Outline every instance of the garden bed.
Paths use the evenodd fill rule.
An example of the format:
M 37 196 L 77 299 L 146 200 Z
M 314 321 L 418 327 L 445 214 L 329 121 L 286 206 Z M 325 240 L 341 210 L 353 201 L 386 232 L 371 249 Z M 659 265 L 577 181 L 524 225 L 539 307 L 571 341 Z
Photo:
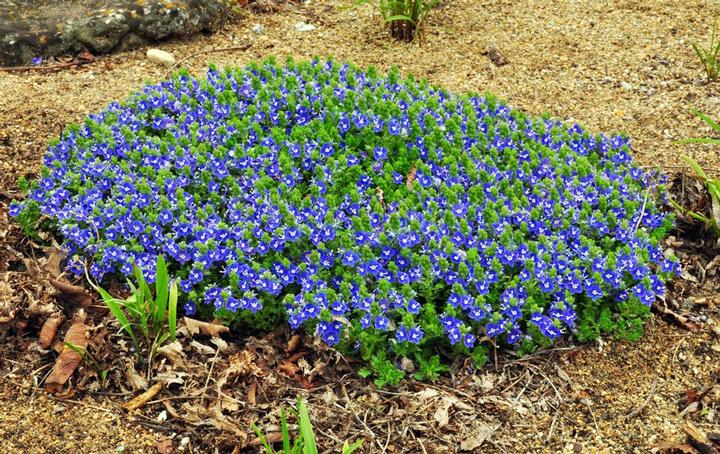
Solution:
M 680 414 L 692 401 L 692 396 L 710 389 L 701 404 L 716 412 L 718 399 L 718 320 L 717 279 L 712 273 L 698 280 L 714 257 L 695 244 L 704 237 L 676 231 L 675 243 L 688 273 L 656 309 L 674 311 L 648 321 L 647 336 L 637 343 L 611 342 L 581 346 L 563 344 L 559 350 L 516 361 L 502 354 L 474 376 L 459 371 L 435 384 L 405 383 L 398 389 L 375 390 L 371 382 L 355 376 L 341 358 L 305 339 L 298 350 L 288 348 L 289 333 L 282 329 L 268 339 L 252 340 L 234 336 L 229 350 L 218 354 L 214 371 L 200 367 L 214 356 L 183 339 L 193 383 L 185 392 L 198 392 L 209 375 L 215 383 L 243 351 L 253 352 L 263 380 L 256 380 L 252 406 L 253 374 L 237 378 L 230 397 L 243 403 L 225 410 L 227 421 L 211 412 L 215 401 L 188 400 L 189 408 L 177 402 L 178 416 L 159 422 L 156 416 L 167 409 L 161 401 L 128 418 L 163 435 L 143 431 L 149 444 L 176 432 L 175 445 L 188 435 L 194 448 L 205 450 L 206 432 L 226 450 L 254 442 L 249 423 L 258 420 L 265 428 L 276 424 L 280 404 L 288 406 L 303 387 L 323 448 L 337 450 L 336 439 L 366 438 L 366 452 L 453 452 L 468 438 L 490 451 L 530 451 L 550 447 L 572 451 L 591 448 L 627 451 L 685 439 L 682 426 L 686 420 L 708 430 L 714 424 L 700 408 Z M 717 151 L 699 146 L 680 148 L 672 141 L 704 133 L 687 109 L 692 106 L 714 115 L 720 111 L 718 84 L 706 84 L 688 45 L 707 18 L 699 14 L 700 4 L 674 5 L 620 2 L 609 9 L 592 4 L 559 10 L 546 1 L 521 5 L 448 2 L 430 16 L 422 44 L 404 45 L 387 40 L 376 13 L 369 6 L 348 12 L 327 1 L 300 7 L 289 5 L 284 11 L 268 16 L 248 15 L 215 36 L 165 45 L 179 57 L 219 47 L 252 45 L 248 50 L 199 55 L 187 62 L 193 73 L 202 76 L 208 63 L 240 65 L 272 55 L 300 58 L 329 54 L 362 66 L 372 64 L 386 70 L 391 64 L 453 91 L 492 91 L 515 107 L 536 114 L 548 111 L 556 118 L 578 122 L 595 131 L 625 130 L 630 134 L 638 162 L 674 171 L 680 151 L 693 155 L 706 167 L 718 167 Z M 65 126 L 140 88 L 141 79 L 163 80 L 166 69 L 151 65 L 139 51 L 113 55 L 80 69 L 48 75 L 0 75 L 0 91 L 19 95 L 0 99 L 0 193 L 0 216 L 5 216 L 8 199 L 16 193 L 18 176 L 36 177 L 47 142 Z M 33 353 L 11 357 L 9 350 L 24 351 L 36 337 L 33 318 L 18 338 L 14 330 L 3 345 L 3 377 L 9 415 L 21 415 L 33 392 L 31 377 L 42 379 L 53 356 Z M 9 268 L 1 271 L 16 299 L 25 304 L 38 295 L 21 259 L 42 253 L 0 221 Z M 60 403 L 88 408 L 117 405 L 124 397 L 93 396 L 91 401 Z M 300 20 L 317 25 L 315 32 L 299 32 L 294 25 Z M 14 446 L 32 446 L 18 433 L 7 433 Z M 266 35 L 249 31 L 251 22 L 262 23 Z M 177 389 L 164 391 L 157 399 L 179 397 Z M 498 52 L 510 63 L 497 67 L 498 58 L 488 58 Z M 94 324 L 102 324 L 103 314 L 90 312 Z M 110 358 L 123 358 L 123 352 L 105 349 Z M 198 341 L 212 350 L 217 347 L 206 337 Z M 106 444 L 123 444 L 122 437 L 113 437 Z M 43 446 L 45 431 L 40 431 L 36 446 Z M 77 422 L 93 426 L 93 415 Z M 12 393 L 20 383 L 28 393 Z M 57 411 L 59 420 L 73 412 Z M 522 33 L 512 31 L 522 23 Z

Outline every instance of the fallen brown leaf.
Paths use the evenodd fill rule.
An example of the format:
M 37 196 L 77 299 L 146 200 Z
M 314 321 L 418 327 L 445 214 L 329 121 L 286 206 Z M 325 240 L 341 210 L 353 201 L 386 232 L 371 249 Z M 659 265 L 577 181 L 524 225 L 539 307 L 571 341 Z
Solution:
M 132 360 L 127 359 L 126 363 L 126 367 L 124 373 L 124 375 L 127 381 L 133 389 L 133 390 L 146 389 L 148 385 L 147 379 L 139 374 L 136 370 Z
M 416 177 L 417 169 L 416 164 L 413 164 L 406 177 L 406 187 L 408 190 L 412 190 L 413 186 L 413 182 L 415 181 Z
M 122 406 L 128 411 L 133 411 L 142 407 L 162 390 L 163 386 L 163 382 L 158 382 L 146 391 Z
M 247 350 L 243 350 L 229 357 L 229 365 L 226 371 L 228 375 L 234 374 L 243 375 L 251 375 L 256 376 L 261 375 L 262 371 L 255 363 L 256 363 L 257 356 L 253 353 Z
M 695 426 L 690 421 L 686 421 L 683 427 L 684 432 L 688 435 L 688 440 L 691 445 L 703 454 L 719 454 L 718 450 L 712 446 L 713 443 L 711 442 L 705 433 Z
M 161 347 L 157 349 L 157 353 L 169 359 L 172 363 L 174 367 L 179 367 L 185 369 L 187 369 L 184 359 L 185 354 L 183 351 L 182 344 L 178 341 L 173 341 L 173 342 L 166 344 Z
M 84 315 L 80 315 L 73 323 L 66 334 L 64 340 L 65 344 L 62 349 L 49 376 L 46 381 L 46 390 L 51 393 L 55 393 L 59 392 L 78 366 L 82 358 L 80 354 L 73 349 L 68 344 L 73 346 L 78 349 L 83 350 L 87 347 L 88 343 L 87 337 L 88 327 L 84 322 Z
M 166 439 L 159 441 L 156 446 L 156 447 L 158 454 L 172 454 L 176 451 L 175 450 L 172 439 Z
M 247 395 L 247 400 L 250 405 L 254 406 L 256 405 L 256 401 L 257 383 L 253 381 L 249 387 L 248 386 Z
M 680 443 L 674 442 L 666 442 L 653 446 L 662 453 L 667 452 L 674 452 L 678 451 L 687 454 L 697 454 L 698 452 L 691 446 L 687 444 Z
M 221 334 L 229 332 L 229 328 L 225 326 L 196 320 L 184 316 L 184 322 L 190 336 L 200 333 L 206 335 L 215 337 L 219 337 Z
M 281 372 L 290 377 L 291 377 L 297 374 L 300 370 L 300 368 L 296 365 L 292 363 L 288 362 L 284 362 L 277 366 L 277 370 Z
M 61 314 L 56 316 L 48 318 L 44 323 L 41 329 L 39 336 L 38 342 L 40 346 L 44 349 L 50 348 L 60 326 L 65 319 L 64 315 Z
M 302 336 L 297 334 L 295 334 L 289 339 L 288 344 L 286 349 L 287 353 L 292 353 L 296 351 L 301 344 Z
M 265 435 L 266 441 L 270 444 L 278 443 L 282 441 L 282 432 L 272 432 Z M 258 437 L 253 438 L 255 439 L 250 440 L 247 446 L 259 446 L 263 445 L 262 440 Z
M 496 426 L 492 426 L 484 422 L 478 421 L 475 428 L 470 435 L 466 437 L 461 441 L 460 448 L 463 451 L 472 451 L 482 446 L 483 443 L 494 434 L 498 427 Z

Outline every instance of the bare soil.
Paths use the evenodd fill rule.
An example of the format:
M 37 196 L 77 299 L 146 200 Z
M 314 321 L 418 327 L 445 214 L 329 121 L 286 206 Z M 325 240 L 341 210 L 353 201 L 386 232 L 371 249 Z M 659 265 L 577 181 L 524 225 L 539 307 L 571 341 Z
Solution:
M 700 452 L 687 441 L 687 423 L 709 434 L 720 431 L 720 281 L 715 273 L 713 245 L 693 232 L 678 230 L 668 244 L 677 249 L 689 274 L 678 280 L 666 302 L 657 302 L 658 315 L 648 322 L 646 338 L 634 343 L 609 340 L 591 345 L 562 344 L 559 349 L 516 360 L 503 353 L 485 369 L 471 373 L 458 365 L 452 375 L 433 385 L 409 381 L 397 389 L 380 389 L 355 375 L 345 359 L 317 347 L 307 338 L 297 352 L 287 351 L 287 333 L 281 330 L 264 339 L 249 339 L 236 332 L 216 357 L 201 348 L 220 349 L 207 338 L 180 340 L 186 359 L 182 384 L 171 385 L 138 412 L 126 414 L 119 405 L 135 395 L 132 389 L 115 389 L 122 379 L 120 372 L 110 388 L 123 396 L 103 396 L 84 391 L 59 402 L 39 388 L 55 356 L 34 346 L 42 317 L 30 315 L 26 324 L 0 331 L 0 452 L 147 452 L 158 452 L 158 441 L 169 439 L 176 449 L 184 436 L 191 439 L 184 452 L 255 452 L 257 448 L 250 426 L 253 422 L 270 431 L 278 430 L 279 407 L 291 405 L 298 392 L 307 398 L 322 452 L 339 452 L 340 440 L 365 438 L 364 452 L 414 453 L 489 452 L 672 452 Z M 596 131 L 625 131 L 632 137 L 637 161 L 672 172 L 682 170 L 679 154 L 689 153 L 710 170 L 720 168 L 719 148 L 675 145 L 677 139 L 711 134 L 688 110 L 693 107 L 720 118 L 720 83 L 707 83 L 689 43 L 706 40 L 718 4 L 711 1 L 632 0 L 555 2 L 550 0 L 507 1 L 447 0 L 429 16 L 420 39 L 410 45 L 390 40 L 377 10 L 369 5 L 347 10 L 339 1 L 319 0 L 301 6 L 289 4 L 270 15 L 244 11 L 220 33 L 161 44 L 178 59 L 217 48 L 251 45 L 248 50 L 198 54 L 179 65 L 202 77 L 207 64 L 240 65 L 270 56 L 305 58 L 320 55 L 386 70 L 392 65 L 454 91 L 493 92 L 516 108 L 579 123 Z M 69 124 L 139 89 L 145 82 L 165 79 L 168 68 L 154 66 L 140 50 L 101 57 L 82 67 L 49 73 L 0 74 L 0 239 L 5 238 L 0 255 L 0 304 L 3 298 L 27 304 L 43 292 L 33 292 L 20 257 L 32 258 L 32 248 L 5 219 L 7 200 L 17 192 L 17 178 L 37 176 L 47 142 Z M 82 364 L 72 385 L 93 390 L 88 364 Z M 248 351 L 257 370 L 227 373 L 244 353 Z M 123 353 L 108 342 L 99 350 L 109 358 Z M 300 20 L 317 26 L 313 32 L 298 32 L 294 26 Z M 109 323 L 100 311 L 91 317 L 98 326 Z M 174 370 L 165 359 L 155 373 Z M 250 31 L 253 24 L 262 24 L 264 35 Z M 60 310 L 70 312 L 71 304 L 59 300 Z M 107 359 L 107 366 L 118 370 L 118 360 Z M 170 414 L 164 422 L 157 419 L 163 410 Z

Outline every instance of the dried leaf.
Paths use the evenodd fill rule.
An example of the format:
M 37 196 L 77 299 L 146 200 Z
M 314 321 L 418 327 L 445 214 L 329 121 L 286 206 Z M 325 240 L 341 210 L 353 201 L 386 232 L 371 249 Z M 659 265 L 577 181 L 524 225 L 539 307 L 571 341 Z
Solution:
M 448 401 L 444 400 L 440 405 L 435 412 L 433 416 L 438 423 L 438 427 L 442 428 L 442 427 L 446 426 L 449 422 L 449 409 L 451 405 Z
M 251 375 L 255 376 L 260 375 L 262 371 L 255 363 L 257 356 L 248 350 L 242 350 L 229 358 L 229 366 L 226 370 L 228 374 L 247 375 Z
M 713 447 L 711 442 L 705 433 L 695 426 L 690 421 L 686 421 L 683 427 L 684 432 L 688 435 L 688 440 L 690 444 L 703 454 L 718 454 L 718 450 Z
M 176 451 L 175 450 L 172 439 L 165 439 L 157 443 L 156 447 L 158 454 L 172 454 Z
M 675 442 L 666 442 L 653 446 L 660 452 L 673 452 L 678 451 L 687 454 L 697 454 L 697 450 L 696 450 L 691 446 L 687 444 L 683 444 Z
M 297 374 L 300 370 L 300 368 L 296 365 L 292 363 L 288 362 L 284 362 L 277 366 L 277 370 L 281 372 L 290 377 L 291 377 Z
M 426 388 L 414 394 L 416 398 L 424 400 L 427 400 L 438 396 L 439 392 L 436 390 L 432 388 Z
M 286 350 L 287 353 L 292 353 L 296 351 L 299 347 L 301 345 L 301 341 L 302 339 L 301 335 L 295 334 L 289 339 L 288 344 Z
M 76 349 L 85 350 L 88 344 L 87 335 L 88 327 L 84 322 L 84 316 L 79 316 L 73 323 L 66 334 L 64 340 L 65 344 L 62 349 L 49 376 L 46 381 L 46 388 L 48 392 L 53 393 L 59 392 L 78 366 L 82 358 L 80 354 L 68 345 L 73 345 Z
M 225 326 L 221 325 L 204 322 L 193 319 L 184 316 L 184 322 L 190 336 L 200 333 L 206 335 L 215 337 L 219 337 L 221 334 L 229 332 L 229 328 Z
M 133 411 L 138 409 L 143 406 L 160 392 L 164 386 L 162 382 L 157 382 L 153 386 L 143 393 L 139 395 L 124 405 L 122 406 L 128 411 Z
M 211 347 L 203 344 L 194 340 L 193 340 L 190 345 L 196 349 L 196 350 L 202 354 L 209 355 L 213 355 L 217 352 Z
M 471 451 L 480 447 L 488 439 L 492 436 L 499 426 L 492 426 L 483 422 L 475 422 L 476 426 L 472 433 L 461 441 L 460 448 L 463 451 Z
M 248 403 L 252 406 L 255 406 L 256 404 L 257 382 L 253 381 L 248 388 L 247 393 L 247 399 Z
M 273 444 L 282 442 L 282 432 L 272 432 L 265 435 L 266 440 L 269 444 Z M 262 446 L 263 444 L 262 440 L 257 437 L 251 440 L 250 440 L 247 446 Z
M 52 344 L 58 329 L 62 323 L 65 319 L 64 315 L 61 314 L 56 316 L 48 318 L 44 323 L 41 329 L 38 342 L 40 346 L 44 349 L 48 349 Z
M 158 353 L 167 358 L 172 362 L 173 366 L 178 366 L 183 368 L 187 368 L 186 367 L 184 360 L 185 353 L 183 351 L 182 344 L 178 341 L 173 341 L 175 342 L 168 343 L 157 349 L 157 353 Z
M 413 182 L 415 181 L 417 172 L 417 168 L 416 164 L 413 164 L 406 177 L 406 187 L 408 190 L 412 190 L 413 186 Z
M 185 383 L 184 378 L 189 374 L 185 372 L 175 371 L 167 371 L 165 372 L 156 373 L 154 377 L 156 381 L 161 382 L 165 384 L 175 384 L 182 385 Z
M 136 370 L 134 364 L 132 360 L 127 360 L 124 375 L 127 381 L 134 390 L 147 389 L 148 385 L 147 379 L 139 374 Z

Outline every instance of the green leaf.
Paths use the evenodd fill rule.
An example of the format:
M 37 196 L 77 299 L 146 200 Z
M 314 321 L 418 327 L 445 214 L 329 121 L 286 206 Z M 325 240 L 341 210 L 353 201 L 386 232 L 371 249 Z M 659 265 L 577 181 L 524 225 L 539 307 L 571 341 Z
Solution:
M 414 22 L 412 18 L 408 16 L 404 15 L 394 15 L 389 17 L 385 18 L 385 23 L 406 20 L 404 21 Z
M 706 180 L 707 180 L 707 176 L 700 165 L 693 159 L 687 155 L 683 155 L 682 157 L 690 167 L 694 170 L 697 175 Z
M 281 407 L 281 426 L 282 436 L 283 452 L 286 454 L 290 454 L 292 453 L 291 449 L 289 431 L 286 418 L 285 409 Z
M 687 139 L 683 139 L 678 141 L 677 143 L 684 144 L 698 143 L 705 144 L 720 145 L 720 139 L 704 138 L 691 138 Z
M 299 429 L 304 442 L 303 449 L 303 454 L 317 454 L 318 452 L 312 426 L 305 403 L 300 399 L 298 399 L 298 407 Z
M 168 275 L 166 263 L 162 255 L 158 255 L 156 266 L 156 280 L 155 291 L 156 291 L 154 321 L 156 330 L 160 328 L 165 320 L 168 301 Z
M 168 306 L 168 324 L 170 336 L 173 341 L 176 339 L 177 313 L 178 293 L 177 282 L 173 281 L 170 285 L 169 297 Z
M 707 124 L 713 129 L 716 131 L 720 132 L 720 124 L 714 121 L 709 117 L 701 112 L 697 110 L 693 110 L 693 113 L 699 118 Z
M 106 291 L 100 287 L 96 287 L 96 290 L 100 293 L 104 303 L 106 304 L 113 315 L 120 322 L 121 328 L 125 330 L 129 334 L 132 339 L 134 344 L 137 345 L 138 341 L 129 321 L 118 302 L 119 300 L 113 297 Z
M 357 441 L 351 445 L 350 446 L 346 440 L 344 443 L 342 449 L 342 454 L 351 454 L 356 450 L 363 446 L 364 439 L 363 441 L 362 439 Z
M 138 282 L 138 288 L 140 291 L 140 297 L 137 302 L 140 304 L 144 303 L 146 299 L 150 299 L 152 294 L 150 290 L 147 282 L 141 270 L 136 266 L 138 265 L 133 265 L 134 274 Z
M 274 450 L 272 448 L 265 437 L 257 426 L 253 423 L 251 426 L 254 431 L 260 440 L 266 450 L 267 454 L 275 454 Z

